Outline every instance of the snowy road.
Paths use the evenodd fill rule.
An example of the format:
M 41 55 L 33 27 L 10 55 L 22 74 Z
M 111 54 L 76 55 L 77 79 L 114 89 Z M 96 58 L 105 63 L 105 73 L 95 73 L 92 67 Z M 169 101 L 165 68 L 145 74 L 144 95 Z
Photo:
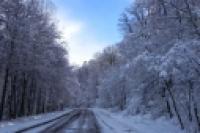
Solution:
M 94 115 L 92 111 L 88 110 L 81 110 L 79 116 L 74 119 L 68 124 L 65 125 L 56 132 L 59 133 L 100 133 L 100 130 L 97 124 L 97 122 Z
M 179 129 L 176 125 L 168 120 L 164 119 L 162 119 L 154 120 L 149 117 L 141 116 L 128 116 L 118 113 L 112 113 L 106 110 L 102 109 L 72 109 L 69 111 L 64 112 L 66 113 L 61 113 L 61 115 L 54 115 L 57 116 L 46 121 L 42 120 L 45 119 L 49 119 L 45 117 L 50 117 L 50 115 L 44 115 L 41 120 L 38 120 L 39 122 L 29 126 L 28 125 L 25 127 L 20 129 L 14 130 L 17 126 L 19 126 L 24 123 L 19 122 L 14 123 L 13 121 L 12 125 L 4 126 L 2 129 L 0 125 L 0 133 L 162 133 L 185 133 Z M 31 124 L 31 119 L 30 122 Z
M 100 133 L 100 130 L 97 124 L 97 122 L 93 112 L 89 110 L 85 109 L 81 109 L 77 112 L 79 113 L 74 113 L 74 115 L 73 115 L 67 119 L 61 120 L 57 122 L 49 127 L 40 132 L 43 133 Z
M 91 110 L 85 109 L 76 109 L 59 117 L 49 121 L 40 123 L 32 126 L 31 127 L 27 127 L 23 129 L 16 131 L 16 133 L 100 133 L 100 130 L 97 123 L 96 118 L 94 114 Z

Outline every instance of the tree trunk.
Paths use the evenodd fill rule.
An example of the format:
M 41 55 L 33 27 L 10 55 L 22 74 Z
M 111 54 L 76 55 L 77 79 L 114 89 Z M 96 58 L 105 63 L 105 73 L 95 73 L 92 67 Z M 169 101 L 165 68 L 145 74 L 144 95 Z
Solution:
M 187 100 L 189 100 L 188 107 L 188 117 L 191 122 L 192 120 L 192 114 L 191 110 L 192 98 L 191 93 L 192 95 L 192 88 L 190 86 L 189 89 L 188 91 L 190 91 L 188 93 L 189 97 L 188 95 L 189 99 Z M 190 85 L 190 81 L 189 84 Z
M 16 118 L 16 76 L 14 75 L 12 76 L 11 77 L 11 85 L 9 99 L 9 108 L 10 118 Z
M 169 101 L 167 100 L 166 102 L 167 110 L 169 114 L 170 118 L 173 118 L 173 113 L 172 113 Z
M 8 81 L 9 73 L 9 69 L 7 66 L 5 73 L 4 79 L 4 83 L 2 93 L 1 99 L 0 110 L 0 120 L 2 120 L 4 111 L 4 106 L 6 98 L 7 89 Z
M 170 105 L 168 98 L 166 96 L 166 87 L 163 87 L 162 92 L 162 97 L 164 101 L 165 103 L 166 101 L 166 110 L 169 115 L 170 118 L 174 117 L 173 116 L 173 115 Z
M 197 103 L 194 97 L 194 92 L 193 85 L 192 81 L 189 81 L 189 87 L 191 91 L 191 100 L 193 104 L 194 115 L 195 117 L 198 128 L 199 132 L 200 130 L 200 118 L 198 114 L 199 113 Z
M 176 102 L 173 94 L 171 90 L 172 84 L 172 80 L 171 79 L 168 81 L 166 81 L 166 88 L 169 93 L 169 95 L 171 98 L 173 107 L 179 122 L 182 130 L 183 128 L 184 130 L 184 125 L 178 110 Z
M 27 82 L 25 73 L 24 75 L 23 73 L 23 82 L 22 95 L 21 104 L 20 109 L 21 115 L 20 113 L 21 116 L 25 115 L 26 111 L 26 106 L 25 102 L 26 98 L 26 91 L 27 87 L 26 89 Z
M 39 114 L 41 110 L 41 105 L 42 107 L 41 102 L 41 95 L 42 97 L 41 93 L 41 91 L 42 93 L 41 88 L 37 88 L 39 89 L 37 96 L 38 94 L 37 105 L 36 104 L 37 108 L 36 113 Z

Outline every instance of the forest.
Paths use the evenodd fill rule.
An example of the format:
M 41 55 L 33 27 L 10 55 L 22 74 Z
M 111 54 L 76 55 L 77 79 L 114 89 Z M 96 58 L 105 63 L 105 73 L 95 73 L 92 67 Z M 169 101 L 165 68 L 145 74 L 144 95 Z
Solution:
M 69 63 L 68 54 L 68 50 L 63 47 L 65 42 L 61 41 L 61 36 L 52 18 L 51 11 L 53 7 L 48 1 L 38 0 L 0 0 L 0 121 L 26 116 L 60 110 L 64 108 L 81 107 L 98 107 L 112 109 L 119 111 L 124 111 L 131 115 L 144 114 L 151 114 L 154 118 L 165 117 L 172 119 L 176 119 L 181 129 L 195 133 L 200 132 L 200 27 L 200 0 L 136 0 L 128 7 L 127 7 L 119 18 L 119 29 L 124 38 L 121 41 L 108 47 L 94 55 L 94 58 L 86 62 L 81 66 L 75 66 Z

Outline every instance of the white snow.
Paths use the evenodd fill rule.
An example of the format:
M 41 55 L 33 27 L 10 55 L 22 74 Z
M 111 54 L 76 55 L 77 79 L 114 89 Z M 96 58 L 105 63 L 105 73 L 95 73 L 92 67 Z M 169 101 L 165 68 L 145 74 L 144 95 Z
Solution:
M 65 109 L 64 111 L 60 111 L 51 113 L 43 114 L 34 116 L 19 118 L 15 120 L 9 121 L 0 122 L 0 133 L 11 133 L 16 132 L 16 131 L 33 125 L 47 121 L 53 119 L 62 115 L 66 113 L 71 111 L 71 109 Z
M 101 128 L 103 133 L 183 133 L 185 132 L 180 129 L 179 129 L 178 125 L 169 120 L 162 118 L 155 120 L 151 119 L 151 117 L 147 115 L 145 116 L 140 115 L 134 116 L 130 116 L 124 115 L 121 113 L 112 113 L 102 109 L 92 109 L 96 115 L 98 122 Z
M 176 123 L 170 120 L 164 118 L 160 118 L 155 120 L 153 119 L 148 115 L 139 115 L 135 116 L 125 115 L 122 113 L 113 113 L 104 109 L 101 109 L 95 108 L 93 109 L 92 109 L 96 116 L 97 120 L 98 123 L 102 133 L 184 133 L 186 132 L 182 131 Z M 72 111 L 70 110 L 64 110 L 66 111 L 50 113 L 42 115 L 33 116 L 25 118 L 22 118 L 8 122 L 1 122 L 0 125 L 0 133 L 11 133 L 16 131 L 25 127 L 30 127 L 28 126 L 34 125 L 38 123 L 44 122 L 59 116 L 67 112 Z M 75 120 L 77 121 L 72 122 L 71 126 L 68 126 L 68 128 L 67 132 L 70 132 L 70 128 L 73 133 L 73 129 L 76 129 L 79 124 L 79 120 Z

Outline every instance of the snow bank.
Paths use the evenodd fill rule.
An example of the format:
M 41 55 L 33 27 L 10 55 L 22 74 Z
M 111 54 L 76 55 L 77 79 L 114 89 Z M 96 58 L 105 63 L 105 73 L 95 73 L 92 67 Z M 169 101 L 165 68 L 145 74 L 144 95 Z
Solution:
M 66 109 L 63 111 L 54 112 L 45 114 L 38 115 L 27 117 L 19 118 L 15 120 L 9 121 L 0 122 L 0 133 L 7 133 L 16 132 L 16 131 L 33 125 L 47 121 L 53 119 L 62 115 L 66 113 L 71 111 L 70 109 Z
M 126 116 L 121 113 L 113 113 L 106 111 L 102 109 L 92 109 L 96 115 L 98 122 L 101 128 L 103 133 L 125 133 L 129 132 L 140 133 L 186 133 L 180 129 L 179 129 L 178 125 L 171 121 L 164 118 L 162 118 L 155 120 L 151 119 L 151 117 L 147 115 L 145 116 L 140 115 L 134 116 Z

